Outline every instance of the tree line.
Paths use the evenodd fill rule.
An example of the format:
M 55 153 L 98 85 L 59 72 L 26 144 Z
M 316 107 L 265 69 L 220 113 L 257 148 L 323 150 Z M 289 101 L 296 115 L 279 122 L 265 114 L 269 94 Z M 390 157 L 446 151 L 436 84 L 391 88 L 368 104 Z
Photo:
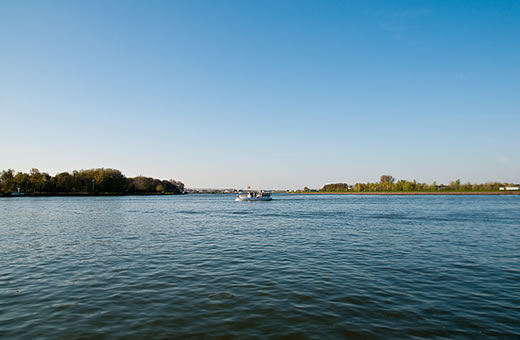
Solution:
M 139 176 L 131 178 L 127 178 L 118 169 L 102 168 L 83 170 L 75 170 L 71 173 L 65 172 L 52 176 L 45 172 L 40 172 L 37 168 L 32 168 L 29 173 L 20 172 L 16 172 L 12 169 L 4 170 L 0 173 L 0 192 L 6 194 L 20 191 L 29 194 L 59 194 L 63 193 L 82 194 L 139 193 L 159 193 L 180 194 L 184 192 L 184 183 L 172 179 L 168 180 L 162 180 L 149 177 Z
M 484 192 L 499 191 L 500 187 L 507 185 L 507 183 L 491 182 L 480 184 L 463 183 L 459 180 L 452 181 L 447 185 L 439 185 L 435 182 L 431 184 L 416 182 L 418 181 L 397 180 L 393 177 L 389 175 L 382 175 L 379 182 L 369 183 L 357 183 L 353 185 L 349 185 L 346 183 L 339 183 L 327 184 L 318 191 L 323 192 L 407 192 L 436 191 Z

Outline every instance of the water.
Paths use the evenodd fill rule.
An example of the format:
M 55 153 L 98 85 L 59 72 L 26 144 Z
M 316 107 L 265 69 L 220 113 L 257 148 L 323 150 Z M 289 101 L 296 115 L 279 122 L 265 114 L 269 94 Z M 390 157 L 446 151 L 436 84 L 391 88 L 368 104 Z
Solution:
M 520 337 L 520 196 L 335 196 L 275 195 L 272 202 L 234 202 L 230 195 L 185 195 L 187 196 L 12 198 L 0 199 L 0 338 L 76 338 L 257 337 L 340 338 Z

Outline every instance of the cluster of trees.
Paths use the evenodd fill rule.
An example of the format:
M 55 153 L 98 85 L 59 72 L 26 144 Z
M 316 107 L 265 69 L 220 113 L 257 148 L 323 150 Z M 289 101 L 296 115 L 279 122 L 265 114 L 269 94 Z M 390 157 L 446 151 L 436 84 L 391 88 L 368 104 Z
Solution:
M 387 175 L 382 175 L 379 182 L 371 183 L 357 183 L 351 186 L 344 183 L 326 184 L 319 192 L 404 192 L 427 191 L 460 191 L 464 192 L 479 191 L 483 192 L 494 191 L 499 191 L 499 187 L 506 185 L 506 183 L 493 182 L 481 184 L 472 184 L 468 182 L 463 184 L 460 180 L 453 181 L 446 185 L 439 185 L 435 182 L 431 184 L 423 183 L 419 183 L 415 181 L 400 180 L 396 181 L 394 177 Z
M 337 183 L 333 184 L 327 184 L 319 191 L 328 192 L 344 192 L 348 191 L 349 188 L 347 183 Z
M 76 170 L 71 173 L 65 172 L 60 173 L 55 176 L 51 176 L 47 173 L 41 172 L 37 169 L 33 168 L 30 173 L 16 172 L 12 169 L 4 170 L 0 173 L 0 192 L 7 193 L 21 191 L 25 193 L 47 194 L 58 193 L 73 193 L 84 194 L 89 193 L 93 194 L 106 193 L 166 193 L 179 194 L 184 192 L 184 183 L 171 179 L 169 181 L 140 176 L 132 178 L 126 178 L 119 170 L 106 168 L 83 170 Z

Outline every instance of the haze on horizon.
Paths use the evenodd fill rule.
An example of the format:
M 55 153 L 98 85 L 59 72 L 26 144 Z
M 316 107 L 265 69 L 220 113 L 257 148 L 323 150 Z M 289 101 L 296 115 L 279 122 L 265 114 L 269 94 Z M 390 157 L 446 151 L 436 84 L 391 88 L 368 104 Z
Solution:
M 143 175 L 165 179 L 174 178 L 193 188 L 287 188 L 320 187 L 327 183 L 377 181 L 383 173 L 402 179 L 444 183 L 457 179 L 479 183 L 493 181 L 520 183 L 520 20 L 520 1 L 369 1 L 111 1 L 1 1 L 0 6 L 0 170 L 11 168 L 24 172 L 34 167 L 50 173 L 100 167 L 118 168 L 127 176 Z

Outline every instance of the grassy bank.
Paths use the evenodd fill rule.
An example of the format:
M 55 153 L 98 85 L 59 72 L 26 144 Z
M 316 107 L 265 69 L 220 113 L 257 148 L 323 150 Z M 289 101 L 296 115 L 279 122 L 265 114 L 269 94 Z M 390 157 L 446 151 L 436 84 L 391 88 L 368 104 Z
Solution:
M 462 191 L 448 191 L 426 192 L 388 192 L 383 192 L 291 192 L 290 194 L 320 195 L 520 195 L 520 191 L 502 191 L 482 192 L 470 191 L 466 192 Z

